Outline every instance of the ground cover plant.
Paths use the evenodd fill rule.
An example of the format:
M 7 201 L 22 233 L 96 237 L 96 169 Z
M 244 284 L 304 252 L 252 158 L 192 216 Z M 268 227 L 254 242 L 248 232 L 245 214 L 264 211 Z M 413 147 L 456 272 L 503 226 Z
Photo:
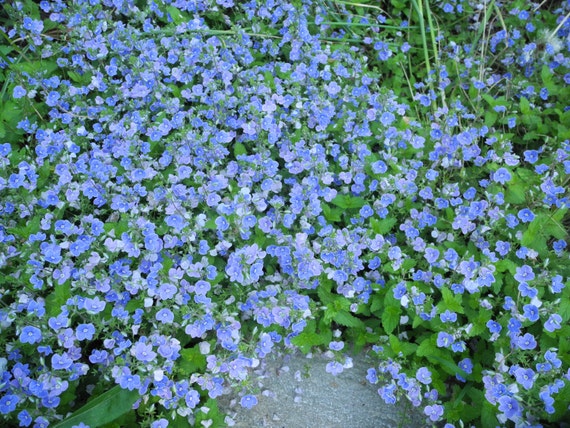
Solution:
M 216 399 L 229 388 L 241 394 L 241 406 L 254 407 L 259 393 L 247 374 L 275 349 L 327 350 L 331 360 L 326 369 L 334 376 L 350 365 L 345 352 L 372 346 L 379 359 L 366 376 L 384 401 L 408 400 L 426 415 L 426 426 L 558 426 L 570 413 L 570 262 L 568 253 L 570 146 L 569 2 L 485 1 L 359 1 L 107 0 L 43 1 L 1 2 L 0 91 L 0 416 L 3 425 L 28 427 L 225 426 L 233 422 L 217 410 Z

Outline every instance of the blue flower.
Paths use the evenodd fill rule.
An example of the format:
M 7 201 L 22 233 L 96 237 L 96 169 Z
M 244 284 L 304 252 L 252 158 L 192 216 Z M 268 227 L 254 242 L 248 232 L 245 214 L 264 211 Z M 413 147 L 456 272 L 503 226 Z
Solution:
M 506 168 L 501 167 L 496 171 L 494 173 L 492 179 L 496 182 L 503 184 L 511 180 L 512 176 Z
M 440 318 L 442 322 L 446 323 L 447 322 L 455 322 L 457 319 L 457 314 L 447 309 L 444 313 L 440 314 Z
M 132 375 L 128 369 L 125 370 L 119 379 L 119 384 L 123 389 L 127 389 L 131 391 L 140 387 L 141 385 L 141 380 L 139 375 Z
M 12 394 L 8 394 L 6 395 L 0 399 L 0 413 L 4 414 L 4 415 L 8 414 L 12 412 L 16 409 L 16 407 L 20 400 L 18 396 Z
M 529 321 L 533 322 L 537 321 L 539 317 L 539 313 L 538 309 L 535 305 L 529 304 L 523 306 L 524 315 Z
M 537 343 L 533 335 L 529 333 L 527 333 L 522 336 L 518 337 L 516 343 L 519 348 L 523 350 L 531 350 L 536 348 L 537 344 Z
M 544 326 L 545 330 L 552 333 L 556 330 L 561 329 L 561 327 L 562 317 L 558 314 L 551 314 L 549 318 L 545 323 Z
M 163 308 L 157 312 L 155 316 L 156 320 L 164 324 L 171 324 L 174 320 L 174 316 L 173 312 L 169 309 L 167 308 Z
M 520 220 L 524 223 L 527 223 L 532 222 L 535 217 L 534 213 L 530 210 L 530 209 L 527 208 L 520 210 L 517 215 Z
M 342 364 L 336 361 L 332 361 L 328 363 L 327 363 L 325 368 L 326 372 L 331 374 L 335 376 L 343 372 L 344 368 Z
M 429 415 L 430 420 L 434 422 L 439 421 L 443 415 L 444 410 L 443 406 L 436 404 L 432 405 L 427 405 L 424 409 L 424 415 L 425 413 L 428 417 Z
M 384 174 L 387 170 L 388 169 L 387 166 L 384 161 L 380 160 L 373 162 L 371 165 L 372 170 L 374 174 Z
M 40 342 L 42 338 L 41 330 L 39 328 L 31 326 L 25 326 L 22 330 L 19 338 L 20 342 L 32 344 Z
M 240 401 L 241 406 L 245 408 L 250 409 L 254 407 L 258 403 L 258 399 L 253 395 L 248 394 L 243 397 Z
M 489 320 L 486 325 L 490 332 L 494 334 L 497 333 L 497 334 L 501 332 L 502 328 L 502 326 L 497 322 L 493 320 Z
M 58 102 L 61 97 L 61 96 L 58 92 L 54 91 L 51 91 L 48 95 L 46 99 L 46 104 L 51 107 L 55 107 L 58 103 Z
M 51 359 L 52 367 L 55 370 L 66 370 L 70 368 L 72 366 L 73 362 L 66 352 L 61 355 L 57 354 L 53 354 Z
M 426 367 L 422 367 L 417 370 L 416 375 L 416 379 L 421 383 L 425 385 L 429 385 L 432 382 L 431 373 Z
M 92 340 L 96 330 L 93 324 L 89 323 L 87 324 L 79 324 L 76 329 L 76 336 L 79 341 L 86 340 Z
M 535 275 L 531 267 L 527 265 L 522 265 L 524 266 L 518 267 L 516 268 L 516 272 L 514 276 L 515 279 L 520 283 L 527 283 L 528 281 L 532 281 L 535 277 Z
M 194 292 L 198 295 L 205 295 L 211 288 L 211 284 L 206 281 L 202 280 L 198 280 L 200 281 L 197 281 L 194 287 Z
M 20 423 L 19 426 L 21 427 L 25 427 L 30 426 L 33 420 L 31 416 L 27 410 L 22 410 L 18 415 L 18 419 Z
M 46 261 L 55 264 L 59 263 L 62 259 L 61 253 L 61 249 L 59 245 L 54 243 L 50 244 L 46 242 L 42 242 L 40 246 L 41 253 L 43 254 Z
M 521 411 L 520 406 L 516 399 L 507 395 L 503 395 L 498 399 L 499 405 L 499 410 L 504 413 L 507 419 L 515 420 L 521 415 Z
M 157 354 L 153 351 L 153 347 L 149 344 L 143 343 L 139 341 L 133 346 L 131 350 L 131 354 L 138 360 L 142 362 L 151 362 L 155 359 Z
M 435 263 L 438 259 L 440 255 L 440 251 L 438 249 L 434 248 L 428 248 L 430 247 L 426 248 L 424 256 L 427 261 L 431 264 Z
M 218 231 L 222 232 L 226 231 L 229 227 L 229 224 L 225 217 L 221 216 L 219 216 L 215 219 L 215 223 L 217 227 Z
M 529 369 L 518 368 L 515 372 L 515 377 L 518 383 L 528 390 L 532 388 L 534 382 L 533 377 L 534 379 L 534 372 L 533 370 L 529 368 Z
M 18 99 L 24 97 L 27 93 L 27 92 L 22 86 L 18 85 L 14 87 L 13 93 L 13 97 L 16 99 Z
M 437 346 L 440 347 L 445 348 L 450 347 L 454 340 L 453 336 L 445 332 L 440 332 L 438 333 L 437 340 Z

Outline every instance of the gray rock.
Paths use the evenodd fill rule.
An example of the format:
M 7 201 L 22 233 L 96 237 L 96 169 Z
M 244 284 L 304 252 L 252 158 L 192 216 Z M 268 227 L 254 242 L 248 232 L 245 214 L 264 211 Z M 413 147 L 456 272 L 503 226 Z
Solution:
M 408 401 L 392 405 L 385 404 L 377 392 L 380 385 L 371 385 L 365 378 L 368 368 L 375 366 L 374 362 L 364 353 L 352 356 L 354 366 L 335 376 L 326 372 L 325 367 L 330 360 L 319 354 L 309 358 L 300 353 L 281 356 L 270 355 L 253 373 L 254 385 L 259 386 L 261 392 L 258 396 L 259 403 L 250 410 L 241 407 L 238 394 L 224 396 L 218 399 L 220 410 L 230 416 L 229 425 L 235 421 L 234 428 L 256 428 L 260 427 L 281 428 L 345 428 L 349 427 L 368 428 L 415 428 L 429 426 L 420 409 L 414 409 Z

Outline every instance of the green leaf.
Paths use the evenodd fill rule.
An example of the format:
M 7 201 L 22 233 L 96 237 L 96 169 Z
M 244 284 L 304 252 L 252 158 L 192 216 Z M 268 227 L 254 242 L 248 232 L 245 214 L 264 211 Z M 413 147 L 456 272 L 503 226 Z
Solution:
M 133 405 L 139 397 L 138 391 L 129 391 L 121 388 L 117 385 L 89 402 L 75 412 L 69 417 L 54 426 L 54 428 L 70 428 L 82 422 L 92 428 L 96 428 L 108 423 L 131 411 Z
M 528 99 L 524 97 L 521 97 L 520 102 L 520 108 L 522 113 L 526 115 L 530 114 L 531 112 L 530 105 Z
M 328 204 L 323 203 L 321 206 L 324 216 L 328 221 L 333 222 L 340 222 L 341 220 L 342 211 L 338 208 L 331 208 Z
M 366 326 L 363 321 L 358 318 L 354 316 L 349 312 L 345 310 L 341 310 L 333 316 L 333 320 L 338 324 L 346 327 L 359 328 L 365 328 Z
M 385 331 L 389 334 L 393 332 L 399 324 L 400 318 L 401 308 L 398 306 L 387 306 L 383 312 L 381 317 L 382 321 L 382 325 Z
M 559 308 L 556 312 L 562 317 L 563 323 L 566 323 L 570 321 L 570 300 L 568 299 L 563 298 L 560 302 Z
M 323 337 L 317 333 L 313 332 L 306 332 L 304 331 L 299 334 L 291 339 L 291 343 L 300 348 L 305 352 L 309 352 L 312 347 L 322 345 L 326 343 Z
M 181 357 L 177 364 L 177 366 L 181 372 L 187 375 L 202 371 L 206 366 L 206 357 L 201 353 L 198 344 L 195 347 L 182 349 L 180 352 Z
M 236 158 L 241 155 L 247 155 L 247 150 L 244 144 L 238 142 L 234 144 L 233 152 L 234 154 L 235 159 Z
M 46 311 L 49 317 L 54 317 L 60 314 L 63 306 L 71 296 L 70 284 L 68 280 L 62 285 L 56 284 L 51 294 L 47 296 L 46 301 Z
M 432 337 L 424 339 L 420 344 L 416 351 L 416 355 L 421 357 L 426 356 L 440 355 L 441 351 L 436 346 L 436 339 L 434 335 Z
M 508 259 L 503 259 L 496 263 L 496 268 L 498 272 L 502 272 L 509 271 L 513 276 L 516 272 L 516 267 L 517 267 L 515 263 Z
M 370 223 L 373 231 L 378 234 L 383 235 L 388 233 L 393 227 L 397 222 L 396 218 L 390 217 L 383 219 L 379 220 L 372 218 L 370 219 Z
M 450 290 L 442 286 L 441 290 L 443 298 L 443 302 L 444 304 L 442 309 L 448 309 L 451 311 L 463 314 L 464 313 L 464 309 L 461 303 L 461 295 L 456 295 Z
M 500 426 L 496 416 L 498 410 L 491 404 L 486 400 L 482 402 L 481 411 L 481 426 L 484 427 L 491 427 L 489 428 Z
M 366 204 L 366 200 L 362 198 L 358 197 L 354 197 L 349 195 L 338 195 L 330 202 L 333 204 L 341 208 L 346 209 L 355 209 L 360 208 Z
M 526 195 L 528 187 L 529 186 L 522 183 L 518 183 L 515 185 L 513 185 L 507 188 L 505 196 L 505 201 L 512 204 L 520 204 L 526 202 Z
M 390 334 L 389 339 L 390 345 L 392 350 L 397 354 L 401 353 L 405 356 L 411 355 L 416 351 L 418 347 L 415 343 L 403 342 L 399 340 L 396 336 Z
M 452 375 L 458 374 L 464 378 L 467 379 L 469 376 L 465 371 L 460 368 L 451 360 L 444 358 L 442 358 L 436 355 L 428 355 L 427 357 L 438 362 L 441 367 L 443 367 L 446 372 Z

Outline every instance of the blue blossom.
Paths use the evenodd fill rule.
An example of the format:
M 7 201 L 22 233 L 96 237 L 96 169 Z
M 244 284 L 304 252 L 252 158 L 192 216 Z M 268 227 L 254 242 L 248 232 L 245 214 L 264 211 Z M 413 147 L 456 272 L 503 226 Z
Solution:
M 257 398 L 253 395 L 248 394 L 241 398 L 240 403 L 242 407 L 249 409 L 253 408 L 258 402 Z
M 417 370 L 416 375 L 416 379 L 421 383 L 425 385 L 429 385 L 432 382 L 431 373 L 426 367 L 422 367 Z
M 86 340 L 92 340 L 96 331 L 94 325 L 90 323 L 86 324 L 80 324 L 77 326 L 75 335 L 79 341 Z
M 42 337 L 41 331 L 39 328 L 32 326 L 25 326 L 22 330 L 19 338 L 20 342 L 32 344 L 41 342 Z
M 515 372 L 515 377 L 518 383 L 528 390 L 532 388 L 534 381 L 535 372 L 531 369 L 518 368 Z
M 0 398 L 0 413 L 4 414 L 4 415 L 8 414 L 12 412 L 16 409 L 17 404 L 19 403 L 20 399 L 18 396 L 12 394 L 8 394 Z
M 445 332 L 440 331 L 438 334 L 436 343 L 438 347 L 446 348 L 451 346 L 451 345 L 454 341 L 453 336 Z
M 27 92 L 22 86 L 18 85 L 14 87 L 13 92 L 13 97 L 16 99 L 22 98 L 22 97 L 26 96 Z
M 131 350 L 131 354 L 138 360 L 142 362 L 151 362 L 156 358 L 157 354 L 153 350 L 152 345 L 138 341 L 133 346 Z
M 440 318 L 442 322 L 446 323 L 447 322 L 455 322 L 457 319 L 457 314 L 447 309 L 444 313 L 440 314 Z
M 549 318 L 544 324 L 544 329 L 549 332 L 554 332 L 554 331 L 562 328 L 561 324 L 562 322 L 562 317 L 558 314 L 551 314 Z
M 522 336 L 518 337 L 516 344 L 520 349 L 525 350 L 531 350 L 536 348 L 537 344 L 537 343 L 533 335 L 529 333 L 527 333 Z
M 533 221 L 532 220 L 536 217 L 535 216 L 531 210 L 527 208 L 520 210 L 517 215 L 520 220 L 524 223 L 528 223 Z
M 174 320 L 174 316 L 173 312 L 169 309 L 167 308 L 163 308 L 157 312 L 155 316 L 156 320 L 164 324 L 171 324 Z
M 40 249 L 46 261 L 55 264 L 60 263 L 62 259 L 61 252 L 61 247 L 54 243 L 50 244 L 46 242 L 41 242 Z
M 327 363 L 325 368 L 326 372 L 331 374 L 335 376 L 343 372 L 344 368 L 342 364 L 336 361 L 332 361 Z
M 141 386 L 141 380 L 139 375 L 133 375 L 128 368 L 124 368 L 122 373 L 118 380 L 119 385 L 124 389 L 128 389 L 130 391 L 137 389 Z
M 493 181 L 503 184 L 504 184 L 511 180 L 511 175 L 507 169 L 502 167 L 496 171 L 494 172 L 493 177 L 492 176 Z
M 428 417 L 429 415 L 430 420 L 434 422 L 439 421 L 443 415 L 444 410 L 443 406 L 436 404 L 432 405 L 427 405 L 424 409 L 424 415 L 425 413 Z
M 515 420 L 520 416 L 522 412 L 519 403 L 512 397 L 504 395 L 498 399 L 499 405 L 498 409 L 510 420 Z
M 535 275 L 531 267 L 527 265 L 522 265 L 521 267 L 517 267 L 516 270 L 514 277 L 519 283 L 526 283 L 533 280 L 535 277 Z
M 539 317 L 539 313 L 538 309 L 535 305 L 529 304 L 523 306 L 524 315 L 529 321 L 533 322 L 537 321 Z
M 69 369 L 72 365 L 73 364 L 73 360 L 66 354 L 68 353 L 64 353 L 61 355 L 57 354 L 53 354 L 51 359 L 52 367 L 55 370 L 65 370 Z

